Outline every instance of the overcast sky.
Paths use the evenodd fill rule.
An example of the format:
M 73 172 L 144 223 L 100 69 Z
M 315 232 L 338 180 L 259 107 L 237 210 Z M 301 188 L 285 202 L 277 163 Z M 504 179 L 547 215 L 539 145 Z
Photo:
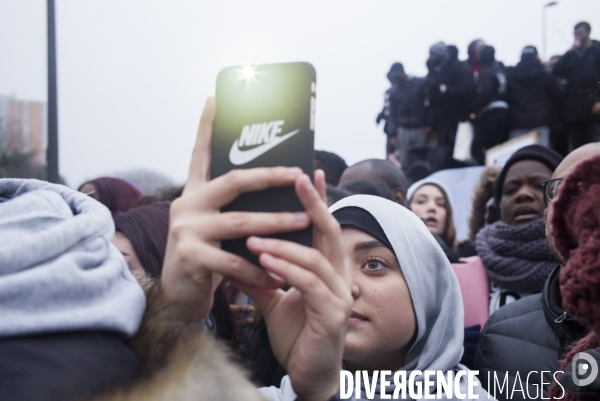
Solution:
M 248 63 L 310 61 L 317 70 L 316 148 L 338 152 L 350 165 L 364 158 L 384 156 L 384 134 L 374 121 L 382 106 L 383 95 L 388 85 L 386 74 L 393 61 L 402 61 L 410 74 L 425 75 L 428 46 L 440 40 L 459 46 L 461 59 L 466 58 L 466 46 L 472 39 L 480 37 L 496 48 L 497 58 L 508 65 L 517 63 L 523 45 L 534 44 L 542 52 L 542 12 L 545 1 L 535 0 L 303 1 L 295 3 L 272 0 L 238 1 L 56 0 L 60 154 L 60 173 L 72 187 L 88 179 L 138 166 L 162 172 L 178 182 L 185 180 L 197 125 L 205 97 L 213 95 L 217 73 L 223 67 Z M 0 0 L 0 94 L 14 95 L 25 100 L 46 100 L 46 0 Z M 600 0 L 559 0 L 559 4 L 547 9 L 548 55 L 562 54 L 571 46 L 573 25 L 583 19 L 592 24 L 592 38 L 600 28 Z

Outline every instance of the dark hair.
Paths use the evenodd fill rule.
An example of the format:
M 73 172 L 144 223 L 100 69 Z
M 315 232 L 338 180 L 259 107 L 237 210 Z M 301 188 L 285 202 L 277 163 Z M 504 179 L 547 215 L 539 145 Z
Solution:
M 314 169 L 322 169 L 325 173 L 326 183 L 333 186 L 337 186 L 341 176 L 347 167 L 345 160 L 338 155 L 329 151 L 315 150 L 314 155 Z
M 154 278 L 158 278 L 161 276 L 168 234 L 170 202 L 156 202 L 133 209 L 117 218 L 115 222 L 116 231 L 122 233 L 129 239 L 136 254 L 147 275 Z
M 128 238 L 146 274 L 154 279 L 160 278 L 165 255 L 168 234 L 170 202 L 166 201 L 161 201 L 138 207 L 133 209 L 119 217 L 115 222 L 116 231 L 120 232 Z M 216 333 L 218 337 L 227 341 L 233 341 L 235 334 L 233 319 L 224 288 L 224 281 L 214 292 L 214 302 L 210 313 L 216 323 Z
M 338 187 L 348 191 L 354 194 L 361 194 L 378 196 L 395 202 L 395 198 L 393 192 L 382 182 L 358 179 L 356 180 L 349 181 Z
M 588 33 L 591 32 L 591 25 L 587 22 L 584 21 L 577 23 L 574 28 L 574 30 L 581 28 L 585 29 Z
M 77 189 L 79 190 L 87 184 L 93 185 L 96 189 L 99 201 L 109 209 L 114 220 L 134 207 L 138 199 L 143 195 L 142 191 L 127 181 L 118 178 L 108 177 L 101 177 L 90 181 L 85 182 Z
M 375 175 L 388 186 L 389 189 L 393 191 L 399 187 L 405 194 L 408 187 L 408 180 L 402 170 L 389 161 L 381 159 L 367 159 L 357 163 L 350 168 L 368 163 L 369 166 L 374 175 Z
M 332 205 L 338 201 L 344 198 L 352 195 L 353 193 L 345 189 L 344 189 L 337 187 L 328 186 L 326 189 L 326 193 L 328 206 Z

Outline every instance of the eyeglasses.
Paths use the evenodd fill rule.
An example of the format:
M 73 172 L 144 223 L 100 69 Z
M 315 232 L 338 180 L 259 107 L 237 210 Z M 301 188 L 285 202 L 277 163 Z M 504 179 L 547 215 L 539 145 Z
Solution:
M 564 178 L 557 178 L 555 179 L 547 180 L 542 183 L 542 187 L 544 199 L 545 203 L 547 204 L 555 199 L 558 194 L 558 192 L 560 185 Z

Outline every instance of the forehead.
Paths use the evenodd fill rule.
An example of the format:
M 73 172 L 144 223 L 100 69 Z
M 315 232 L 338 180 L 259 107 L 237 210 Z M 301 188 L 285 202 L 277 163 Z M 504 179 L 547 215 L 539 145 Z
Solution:
M 426 184 L 418 188 L 415 192 L 414 197 L 421 195 L 432 197 L 444 197 L 444 195 L 440 188 L 435 185 L 431 184 Z
M 379 241 L 374 237 L 361 230 L 351 226 L 342 226 L 342 241 L 345 247 L 353 247 L 357 243 L 362 242 L 375 241 Z
M 121 252 L 131 254 L 134 250 L 130 240 L 121 232 L 117 231 L 114 236 L 112 240 L 112 242 Z
M 552 175 L 552 171 L 546 165 L 541 162 L 534 160 L 524 160 L 516 163 L 511 166 L 507 172 L 505 179 L 507 181 L 513 179 L 522 178 L 534 175 L 542 175 L 550 177 Z

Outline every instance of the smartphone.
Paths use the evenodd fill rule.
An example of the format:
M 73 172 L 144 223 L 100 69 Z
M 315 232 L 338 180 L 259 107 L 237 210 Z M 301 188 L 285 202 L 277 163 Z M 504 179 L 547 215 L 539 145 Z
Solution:
M 314 169 L 314 129 L 316 86 L 316 72 L 311 64 L 304 62 L 239 66 L 222 69 L 217 77 L 216 94 L 217 108 L 213 128 L 211 171 L 211 178 L 216 178 L 234 169 L 282 166 L 299 167 L 312 178 Z M 285 211 L 294 212 L 304 210 L 292 186 L 243 194 L 222 209 L 222 211 L 281 212 Z M 257 256 L 249 252 L 246 246 L 246 237 L 222 242 L 222 249 L 241 256 L 259 266 Z M 273 237 L 296 242 L 307 246 L 311 245 L 311 227 L 300 231 L 273 235 Z

